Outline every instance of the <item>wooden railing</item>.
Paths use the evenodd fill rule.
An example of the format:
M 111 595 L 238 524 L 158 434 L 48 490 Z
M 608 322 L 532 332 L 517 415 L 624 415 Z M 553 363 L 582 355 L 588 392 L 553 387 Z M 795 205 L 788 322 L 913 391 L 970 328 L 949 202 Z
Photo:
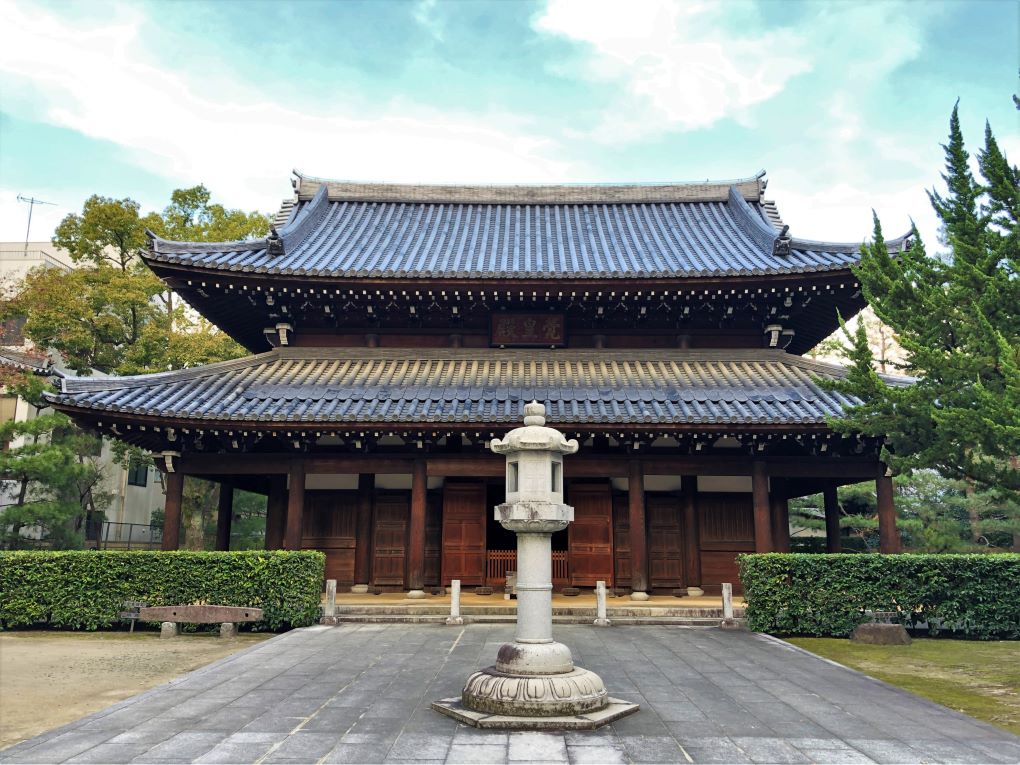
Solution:
M 515 571 L 517 566 L 516 560 L 517 556 L 516 550 L 487 550 L 487 571 L 486 581 L 489 586 L 500 586 L 505 582 L 507 570 Z M 557 586 L 568 584 L 568 564 L 566 551 L 552 551 L 552 583 Z
M 516 570 L 516 550 L 487 550 L 487 572 L 486 581 L 491 586 L 496 583 L 503 583 L 506 578 L 506 572 L 509 570 Z

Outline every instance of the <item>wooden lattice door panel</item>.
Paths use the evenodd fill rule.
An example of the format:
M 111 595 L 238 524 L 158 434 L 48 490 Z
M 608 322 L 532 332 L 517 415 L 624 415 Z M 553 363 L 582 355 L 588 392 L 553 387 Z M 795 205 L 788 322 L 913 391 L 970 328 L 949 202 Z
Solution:
M 424 586 L 438 586 L 441 582 L 442 507 L 442 496 L 436 492 L 429 492 L 427 496 L 425 539 Z
M 568 528 L 569 573 L 571 585 L 593 587 L 600 579 L 613 586 L 613 511 L 610 484 L 570 484 L 568 501 L 574 508 L 574 520 Z
M 357 493 L 348 491 L 308 491 L 305 495 L 302 548 L 320 550 L 326 554 L 325 579 L 335 579 L 339 587 L 348 587 L 354 583 L 357 509 Z
M 722 582 L 732 583 L 736 592 L 742 592 L 736 557 L 740 552 L 755 552 L 752 498 L 749 493 L 698 493 L 697 498 L 699 519 L 702 579 L 701 585 L 710 591 L 716 591 Z
M 646 520 L 648 529 L 649 581 L 651 588 L 676 588 L 684 586 L 683 562 L 682 505 L 679 497 L 667 494 L 646 494 Z
M 376 494 L 375 509 L 373 571 L 373 581 L 375 585 L 392 586 L 403 586 L 405 581 L 407 543 L 410 506 L 409 493 L 392 494 L 386 493 Z
M 461 483 L 448 481 L 444 487 L 442 515 L 442 582 L 447 585 L 454 579 L 459 579 L 463 585 L 481 585 L 485 583 L 486 565 L 486 527 L 487 493 L 486 485 L 481 482 Z
M 613 498 L 613 546 L 615 583 L 615 587 L 630 586 L 632 579 L 630 552 L 629 521 L 629 511 L 628 498 L 626 494 L 615 494 Z

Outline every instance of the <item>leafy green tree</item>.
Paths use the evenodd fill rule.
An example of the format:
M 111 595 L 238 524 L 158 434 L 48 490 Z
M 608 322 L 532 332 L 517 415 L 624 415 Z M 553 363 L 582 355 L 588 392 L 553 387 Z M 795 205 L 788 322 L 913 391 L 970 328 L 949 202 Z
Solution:
M 70 368 L 84 375 L 93 369 L 112 374 L 130 374 L 177 369 L 243 355 L 244 349 L 181 303 L 145 265 L 139 256 L 146 244 L 146 228 L 163 237 L 196 241 L 235 239 L 263 235 L 268 231 L 268 216 L 229 209 L 210 202 L 210 194 L 204 186 L 173 191 L 170 204 L 161 212 L 141 216 L 136 201 L 95 196 L 87 200 L 81 213 L 68 215 L 57 228 L 54 244 L 67 250 L 78 267 L 70 272 L 45 268 L 32 271 L 16 294 L 0 301 L 0 319 L 25 316 L 24 334 L 38 346 L 58 350 Z
M 66 250 L 75 263 L 98 266 L 107 265 L 126 271 L 130 270 L 137 264 L 137 254 L 145 244 L 144 228 L 139 225 L 139 204 L 128 198 L 120 200 L 94 195 L 84 202 L 82 214 L 70 214 L 63 219 L 56 229 L 53 244 Z
M 150 213 L 142 219 L 142 224 L 161 238 L 178 241 L 202 242 L 207 241 L 230 241 L 263 236 L 269 231 L 270 216 L 255 212 L 246 213 L 240 210 L 230 210 L 219 204 L 211 203 L 211 194 L 204 185 L 172 191 L 170 204 L 160 213 Z
M 848 356 L 852 363 L 848 377 L 829 386 L 864 401 L 831 423 L 837 431 L 885 436 L 883 458 L 896 473 L 931 467 L 950 478 L 971 481 L 980 490 L 993 490 L 1014 503 L 1020 495 L 1020 471 L 1015 457 L 1020 453 L 1020 198 L 1020 171 L 1003 156 L 990 127 L 986 127 L 984 149 L 978 153 L 979 180 L 973 176 L 959 123 L 958 109 L 954 106 L 946 145 L 945 192 L 930 192 L 930 200 L 942 223 L 942 242 L 948 249 L 944 256 L 930 257 L 915 230 L 913 246 L 905 253 L 890 255 L 876 216 L 873 242 L 862 246 L 862 259 L 855 271 L 878 318 L 893 330 L 906 353 L 901 369 L 918 380 L 910 385 L 889 384 L 874 371 L 874 358 L 863 326 L 849 336 Z

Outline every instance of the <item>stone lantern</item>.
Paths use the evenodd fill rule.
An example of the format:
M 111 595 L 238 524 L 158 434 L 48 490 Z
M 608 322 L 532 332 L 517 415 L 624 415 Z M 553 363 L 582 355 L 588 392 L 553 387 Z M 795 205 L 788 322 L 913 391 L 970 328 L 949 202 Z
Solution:
M 545 426 L 545 405 L 533 402 L 525 406 L 524 427 L 513 429 L 503 440 L 495 439 L 489 444 L 492 451 L 506 456 L 506 503 L 496 506 L 495 517 L 501 525 L 517 534 L 517 627 L 514 641 L 500 647 L 495 665 L 473 673 L 467 680 L 460 699 L 447 699 L 433 704 L 434 709 L 477 727 L 496 727 L 506 729 L 538 729 L 595 728 L 638 710 L 637 705 L 610 698 L 599 675 L 574 665 L 570 649 L 552 638 L 552 573 L 551 534 L 564 529 L 573 519 L 573 508 L 563 503 L 563 456 L 578 451 L 577 440 L 567 441 L 558 430 Z

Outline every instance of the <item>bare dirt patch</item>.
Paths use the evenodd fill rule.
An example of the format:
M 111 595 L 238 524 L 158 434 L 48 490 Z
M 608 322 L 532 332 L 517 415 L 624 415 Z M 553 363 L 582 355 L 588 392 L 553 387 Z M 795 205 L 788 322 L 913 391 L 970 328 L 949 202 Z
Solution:
M 0 749 L 72 721 L 268 638 L 269 634 L 243 634 L 232 640 L 224 640 L 213 634 L 190 634 L 162 641 L 156 633 L 145 632 L 130 634 L 121 632 L 63 633 L 48 631 L 26 631 L 0 633 Z

